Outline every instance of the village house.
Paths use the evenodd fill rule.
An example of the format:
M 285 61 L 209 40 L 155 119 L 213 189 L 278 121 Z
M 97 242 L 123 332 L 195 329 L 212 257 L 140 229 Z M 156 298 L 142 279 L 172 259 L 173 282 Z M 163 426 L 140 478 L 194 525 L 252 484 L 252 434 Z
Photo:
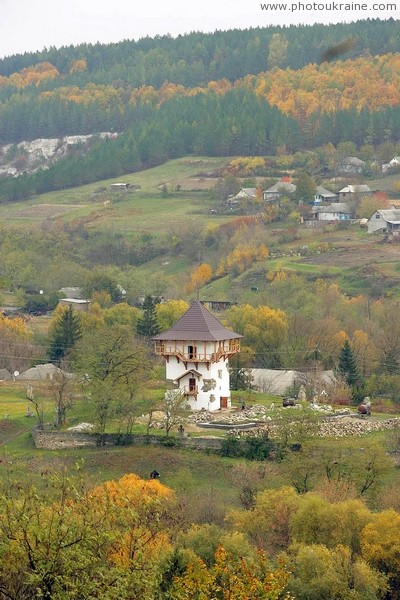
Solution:
M 353 156 L 351 156 L 343 159 L 340 163 L 338 169 L 340 173 L 347 174 L 361 174 L 366 164 L 365 162 L 358 158 Z
M 296 190 L 296 185 L 289 182 L 280 181 L 275 184 L 271 187 L 264 191 L 263 192 L 263 197 L 264 201 L 269 202 L 280 200 L 284 196 L 291 196 Z
M 348 185 L 343 188 L 338 192 L 339 196 L 339 202 L 346 200 L 350 200 L 355 198 L 359 196 L 371 195 L 373 193 L 369 186 L 364 184 L 358 185 Z
M 382 210 L 378 210 L 372 215 L 368 221 L 368 233 L 373 233 L 377 231 L 385 232 L 384 231 L 395 233 L 400 232 L 400 209 L 384 209 Z
M 314 197 L 314 204 L 323 203 L 327 204 L 338 201 L 338 194 L 337 194 L 326 189 L 321 186 L 317 186 L 316 191 L 316 193 Z
M 318 205 L 312 207 L 312 219 L 320 221 L 337 221 L 350 220 L 352 217 L 352 211 L 346 203 L 341 203 L 337 202 L 329 205 Z
M 391 169 L 392 168 L 400 166 L 400 156 L 395 156 L 390 162 L 382 165 L 382 172 L 384 173 Z
M 240 351 L 240 340 L 242 336 L 226 328 L 204 307 L 200 301 L 193 301 L 189 308 L 179 320 L 168 330 L 154 337 L 156 354 L 164 357 L 166 364 L 166 378 L 174 383 L 186 398 L 192 410 L 198 410 L 205 409 L 211 411 L 231 407 L 230 390 L 230 380 L 228 366 L 229 357 Z
M 255 200 L 257 196 L 257 188 L 253 187 L 251 188 L 242 188 L 234 197 L 235 200 Z

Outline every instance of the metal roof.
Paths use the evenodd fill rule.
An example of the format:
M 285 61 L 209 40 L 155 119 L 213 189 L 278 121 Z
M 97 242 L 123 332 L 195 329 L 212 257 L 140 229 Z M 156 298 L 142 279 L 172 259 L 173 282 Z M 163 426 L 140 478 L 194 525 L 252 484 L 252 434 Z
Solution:
M 348 185 L 343 188 L 338 192 L 340 193 L 368 193 L 372 192 L 368 185 L 364 184 L 359 184 L 361 185 Z
M 264 191 L 263 193 L 292 193 L 297 190 L 296 185 L 295 185 L 289 182 L 284 182 L 280 181 L 275 184 L 271 187 Z
M 312 213 L 347 213 L 349 214 L 353 211 L 351 211 L 346 203 L 334 203 L 328 205 L 316 206 L 312 208 Z
M 322 195 L 328 197 L 337 197 L 337 194 L 321 186 L 317 186 L 316 190 L 317 194 L 318 195 Z
M 383 218 L 385 221 L 394 224 L 399 224 L 400 222 L 400 209 L 383 209 L 377 211 Z
M 199 341 L 220 341 L 241 338 L 242 336 L 224 327 L 198 300 L 192 302 L 189 308 L 179 320 L 167 331 L 159 334 L 151 339 L 158 340 L 176 340 Z

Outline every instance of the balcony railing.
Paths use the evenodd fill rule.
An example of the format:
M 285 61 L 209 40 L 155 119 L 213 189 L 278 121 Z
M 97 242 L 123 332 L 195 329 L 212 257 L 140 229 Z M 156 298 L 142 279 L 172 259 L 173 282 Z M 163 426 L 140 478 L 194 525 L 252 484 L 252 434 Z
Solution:
M 155 347 L 155 352 L 157 355 L 168 356 L 176 356 L 181 360 L 185 362 L 217 362 L 222 356 L 226 356 L 234 354 L 240 351 L 240 341 L 236 341 L 217 348 L 216 352 L 212 352 L 206 353 L 197 351 L 195 352 L 182 352 L 182 350 L 177 347 L 166 344 L 160 342 L 156 342 Z
M 184 386 L 182 390 L 183 395 L 187 396 L 192 395 L 197 395 L 198 393 L 198 386 Z

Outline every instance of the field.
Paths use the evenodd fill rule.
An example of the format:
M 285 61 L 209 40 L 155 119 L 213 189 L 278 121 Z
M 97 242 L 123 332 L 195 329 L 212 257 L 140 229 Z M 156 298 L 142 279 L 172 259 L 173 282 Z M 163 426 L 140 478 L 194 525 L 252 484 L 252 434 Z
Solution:
M 19 226 L 38 224 L 44 221 L 60 218 L 67 221 L 83 219 L 87 227 L 127 234 L 139 231 L 156 234 L 175 226 L 183 226 L 189 219 L 204 223 L 208 218 L 209 205 L 208 190 L 215 185 L 215 177 L 202 176 L 208 174 L 212 175 L 228 162 L 227 158 L 198 158 L 194 159 L 177 159 L 160 166 L 123 177 L 123 181 L 132 185 L 128 191 L 116 192 L 110 190 L 110 185 L 118 180 L 111 179 L 75 188 L 46 193 L 22 203 L 0 205 L 0 219 Z M 167 185 L 168 197 L 162 197 L 162 185 Z M 221 222 L 227 219 L 221 218 Z

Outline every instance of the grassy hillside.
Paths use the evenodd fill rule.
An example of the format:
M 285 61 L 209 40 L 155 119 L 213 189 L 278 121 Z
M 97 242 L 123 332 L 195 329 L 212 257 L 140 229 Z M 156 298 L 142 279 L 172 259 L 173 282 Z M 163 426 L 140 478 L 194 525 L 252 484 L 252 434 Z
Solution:
M 180 225 L 188 219 L 196 219 L 203 223 L 208 219 L 207 214 L 212 204 L 207 193 L 216 183 L 215 176 L 205 177 L 201 174 L 208 173 L 215 174 L 230 159 L 199 157 L 173 160 L 163 165 L 137 173 L 125 175 L 121 178 L 106 180 L 70 189 L 51 192 L 36 196 L 29 200 L 0 206 L 0 219 L 18 226 L 37 224 L 58 219 L 65 221 L 83 219 L 86 226 L 98 230 L 110 230 L 128 234 L 133 231 L 140 231 L 158 234 L 168 229 L 173 225 Z M 121 180 L 130 184 L 131 190 L 120 192 L 111 192 L 110 185 Z M 162 188 L 167 185 L 167 197 L 162 197 Z M 135 185 L 140 188 L 134 190 Z

